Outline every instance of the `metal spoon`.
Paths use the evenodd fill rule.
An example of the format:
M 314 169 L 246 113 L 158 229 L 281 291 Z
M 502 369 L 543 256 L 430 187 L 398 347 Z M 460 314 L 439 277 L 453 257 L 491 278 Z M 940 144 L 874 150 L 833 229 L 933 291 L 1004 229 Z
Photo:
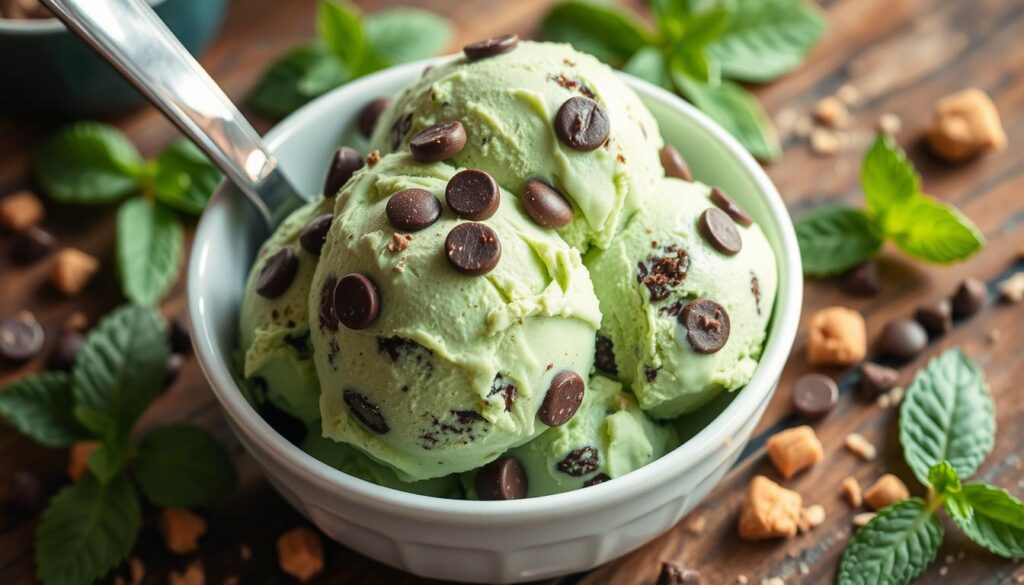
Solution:
M 93 50 L 110 63 L 210 158 L 245 195 L 254 206 L 270 233 L 289 213 L 307 201 L 282 173 L 277 160 L 231 101 L 176 38 L 144 0 L 41 0 L 71 31 L 83 39 Z

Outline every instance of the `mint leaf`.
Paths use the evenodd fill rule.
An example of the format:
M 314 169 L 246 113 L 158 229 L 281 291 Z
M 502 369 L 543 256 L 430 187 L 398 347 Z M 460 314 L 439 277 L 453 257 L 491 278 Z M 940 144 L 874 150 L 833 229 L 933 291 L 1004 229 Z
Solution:
M 674 81 L 678 76 L 687 77 L 697 82 L 707 84 L 712 87 L 720 85 L 721 81 L 721 73 L 720 66 L 717 61 L 710 60 L 703 51 L 677 51 L 670 56 L 670 68 Z M 686 82 L 679 80 L 677 86 Z
M 41 444 L 54 448 L 66 447 L 88 436 L 87 432 L 74 417 L 70 375 L 62 372 L 48 372 L 24 377 L 12 383 L 0 391 L 0 416 L 7 420 L 16 430 Z
M 885 508 L 866 525 L 858 530 L 848 545 L 842 560 L 837 581 L 838 585 L 888 585 L 907 584 L 920 575 L 935 558 L 943 537 L 942 524 L 920 498 L 911 498 Z
M 920 195 L 900 207 L 888 211 L 882 224 L 882 228 L 887 236 L 891 237 L 898 247 L 909 255 L 919 259 L 935 263 L 946 264 L 965 259 L 981 249 L 985 242 L 984 237 L 972 221 L 965 216 L 954 206 L 940 202 L 925 196 Z
M 90 456 L 88 464 L 90 470 L 100 482 L 105 484 L 110 482 L 123 468 L 130 451 L 130 444 L 126 436 L 120 436 L 112 439 L 108 438 L 97 446 Z
M 52 198 L 61 202 L 75 204 L 103 204 L 116 201 L 138 190 L 140 178 L 144 172 L 144 161 L 132 143 L 114 127 L 94 122 L 80 122 L 65 129 L 44 144 L 35 157 L 34 170 L 45 192 Z
M 672 92 L 673 86 L 668 74 L 664 57 L 661 51 L 654 47 L 646 47 L 636 52 L 623 67 L 623 71 L 668 90 Z
M 1024 558 L 1024 503 L 1003 489 L 983 484 L 968 484 L 963 487 L 961 499 L 969 513 L 949 511 L 955 522 L 968 537 L 977 544 L 998 555 L 1009 558 Z
M 708 45 L 719 39 L 729 22 L 730 16 L 729 11 L 723 6 L 717 6 L 706 10 L 668 16 L 663 20 L 662 24 L 667 26 L 669 41 L 675 52 L 692 51 L 702 51 Z
M 302 96 L 317 97 L 349 81 L 353 77 L 343 63 L 332 55 L 330 57 L 313 62 L 309 69 L 303 72 L 297 83 L 297 90 Z
M 322 77 L 327 70 L 335 72 L 341 71 L 345 75 L 337 74 L 338 85 L 348 79 L 347 69 L 321 44 L 299 45 L 274 62 L 263 74 L 246 99 L 248 106 L 262 115 L 273 117 L 285 117 L 325 91 L 334 87 L 325 87 Z M 310 82 L 311 77 L 317 82 Z
M 758 159 L 768 161 L 776 159 L 782 152 L 773 127 L 756 99 L 739 85 L 726 81 L 715 87 L 677 75 L 675 80 L 681 92 L 696 106 L 721 125 Z
M 448 20 L 429 11 L 412 8 L 397 8 L 368 15 L 364 22 L 365 34 L 371 53 L 385 61 L 387 65 L 401 64 L 439 54 L 452 39 L 453 29 Z
M 125 296 L 131 301 L 141 305 L 157 304 L 177 278 L 180 267 L 184 236 L 184 231 L 179 217 L 162 204 L 154 203 L 140 197 L 125 202 L 120 208 L 117 219 L 116 256 Z
M 865 155 L 862 163 L 861 180 L 867 204 L 869 210 L 881 216 L 892 209 L 900 207 L 915 198 L 921 191 L 921 182 L 920 177 L 913 165 L 908 159 L 905 152 L 886 134 L 879 134 Z
M 174 507 L 190 507 L 208 504 L 217 498 L 230 492 L 234 487 L 236 480 L 235 469 L 230 456 L 221 444 L 206 431 L 195 426 L 182 424 L 162 427 L 152 431 L 141 440 L 133 467 L 134 475 L 146 499 L 159 506 Z
M 104 486 L 89 474 L 77 483 L 67 486 L 52 498 L 42 517 L 36 536 L 35 554 L 38 579 L 46 585 L 79 585 L 100 579 L 125 558 L 131 550 L 140 527 L 141 507 L 136 493 L 126 476 L 120 474 Z
M 638 51 L 652 44 L 651 34 L 639 19 L 627 11 L 580 1 L 569 1 L 555 5 L 542 20 L 541 27 L 542 34 L 547 40 L 570 43 L 578 50 L 592 55 L 613 67 L 621 67 Z
M 798 220 L 795 227 L 802 258 L 804 274 L 822 276 L 840 273 L 861 263 L 875 255 L 884 241 L 876 234 L 869 217 L 863 211 L 842 207 L 826 207 L 811 212 Z
M 170 207 L 183 212 L 196 215 L 200 214 L 223 176 L 201 150 L 188 140 L 180 139 L 165 147 L 156 160 L 156 172 L 153 179 L 156 198 Z
M 804 0 L 762 0 L 735 2 L 732 17 L 718 41 L 708 47 L 709 53 L 722 64 L 723 75 L 740 81 L 758 82 L 770 81 L 796 68 L 803 60 L 810 49 L 824 32 L 825 24 L 819 8 Z
M 943 495 L 950 495 L 960 493 L 962 486 L 956 471 L 948 461 L 941 461 L 933 466 L 928 473 L 928 484 L 935 489 L 936 492 Z
M 367 43 L 361 19 L 361 14 L 358 8 L 346 0 L 320 0 L 317 21 L 317 26 L 320 38 L 329 52 L 335 55 L 352 72 L 359 71 L 367 52 Z
M 900 439 L 907 463 L 922 483 L 928 483 L 930 468 L 943 460 L 948 461 L 959 477 L 970 477 L 991 451 L 995 435 L 994 405 L 982 372 L 959 348 L 952 348 L 933 359 L 917 375 L 907 390 L 900 414 Z
M 164 323 L 160 314 L 151 308 L 127 305 L 113 311 L 89 333 L 78 355 L 72 375 L 76 417 L 85 427 L 106 439 L 126 436 L 138 418 L 161 389 L 169 351 Z

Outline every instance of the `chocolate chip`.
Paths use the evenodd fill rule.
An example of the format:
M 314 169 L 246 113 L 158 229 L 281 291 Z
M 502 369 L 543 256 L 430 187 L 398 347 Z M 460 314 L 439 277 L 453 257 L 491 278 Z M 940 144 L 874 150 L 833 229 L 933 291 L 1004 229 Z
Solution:
M 405 136 L 411 128 L 413 114 L 410 112 L 403 116 L 395 119 L 389 132 L 390 143 L 392 151 L 397 150 Z
M 467 135 L 464 127 L 460 121 L 445 121 L 427 128 L 414 135 L 410 140 L 410 148 L 414 158 L 422 162 L 438 162 L 451 158 L 463 149 L 467 140 Z
M 874 262 L 868 262 L 858 266 L 847 272 L 841 278 L 841 285 L 844 291 L 848 294 L 856 296 L 872 296 L 878 294 L 881 290 L 881 282 L 877 267 Z
M 362 394 L 352 389 L 346 389 L 343 393 L 343 400 L 349 408 L 351 413 L 364 425 L 372 431 L 378 434 L 385 434 L 389 432 L 390 428 L 379 407 Z
M 487 273 L 497 266 L 501 255 L 501 246 L 497 234 L 489 227 L 481 223 L 467 222 L 456 225 L 447 236 L 445 243 L 445 254 L 450 264 L 459 272 L 467 275 L 476 276 L 482 275 Z
M 410 188 L 394 193 L 390 198 L 386 206 L 386 214 L 390 224 L 397 229 L 409 232 L 421 230 L 433 224 L 440 216 L 442 211 L 440 203 L 436 197 L 429 191 L 419 188 Z
M 700 581 L 700 574 L 697 570 L 689 568 L 679 564 L 670 562 L 664 562 L 656 584 L 657 585 L 699 585 Z
M 863 400 L 867 402 L 873 401 L 881 395 L 893 389 L 897 384 L 899 377 L 899 372 L 895 369 L 883 366 L 870 362 L 865 362 L 860 366 L 861 379 L 861 383 L 859 387 L 858 396 Z
M 465 46 L 463 50 L 467 58 L 472 61 L 488 58 L 514 50 L 518 46 L 519 38 L 517 34 L 506 34 L 475 42 Z
M 794 384 L 791 395 L 793 404 L 798 413 L 807 419 L 814 420 L 822 418 L 834 409 L 838 401 L 838 389 L 835 382 L 827 376 L 812 373 L 801 376 Z
M 350 329 L 359 330 L 371 326 L 377 319 L 380 312 L 380 298 L 376 287 L 372 280 L 363 274 L 355 273 L 349 273 L 340 279 L 334 291 L 334 312 L 340 322 Z
M 972 316 L 980 310 L 984 304 L 987 296 L 987 288 L 984 282 L 971 278 L 967 278 L 961 283 L 951 300 L 953 313 L 958 318 L 963 318 Z
M 562 371 L 555 375 L 550 385 L 538 414 L 541 421 L 548 426 L 553 427 L 559 426 L 569 421 L 575 414 L 583 400 L 585 389 L 585 383 L 580 375 L 571 371 Z
M 751 273 L 751 284 L 750 289 L 755 301 L 756 310 L 758 315 L 762 315 L 761 302 L 761 292 L 758 278 L 756 276 L 752 271 Z
M 736 255 L 742 249 L 742 240 L 734 222 L 726 213 L 717 208 L 708 208 L 702 214 L 699 220 L 698 225 L 701 234 L 715 249 L 724 254 L 729 255 Z
M 569 99 L 561 105 L 555 116 L 554 127 L 557 135 L 562 142 L 574 150 L 583 151 L 591 151 L 601 146 L 608 140 L 610 132 L 610 120 L 605 110 L 595 101 L 585 97 L 577 96 Z
M 662 166 L 667 176 L 689 181 L 693 181 L 693 176 L 687 163 L 680 153 L 673 147 L 669 145 L 665 145 L 659 152 Z
M 495 376 L 487 396 L 498 394 L 502 396 L 504 403 L 504 408 L 505 412 L 511 412 L 517 397 L 517 387 L 514 381 L 500 373 Z
M 297 273 L 299 263 L 296 254 L 289 248 L 283 248 L 266 260 L 257 278 L 255 290 L 259 295 L 269 299 L 280 297 L 291 285 Z
M 540 226 L 555 229 L 563 227 L 572 221 L 574 213 L 570 204 L 560 192 L 550 185 L 538 179 L 531 179 L 526 182 L 522 199 L 524 209 L 529 217 Z
M 36 356 L 41 350 L 44 340 L 44 330 L 30 311 L 21 311 L 18 313 L 0 322 L 0 355 L 11 361 L 18 362 L 26 361 Z
M 917 322 L 911 319 L 903 318 L 898 318 L 887 323 L 883 329 L 879 339 L 878 350 L 883 356 L 896 361 L 907 361 L 915 357 L 924 350 L 928 342 L 928 336 L 926 330 Z
M 329 213 L 318 216 L 315 218 L 304 228 L 299 237 L 299 242 L 303 249 L 313 256 L 319 256 L 324 245 L 329 230 L 333 221 L 333 214 Z
M 167 388 L 171 386 L 177 378 L 185 362 L 185 357 L 180 354 L 174 353 L 170 353 L 165 364 L 165 375 L 162 387 Z
M 489 174 L 483 171 L 474 169 L 462 170 L 452 177 L 447 184 L 445 194 L 448 207 L 458 216 L 466 219 L 477 220 L 485 220 L 493 216 L 500 204 L 500 193 L 496 182 Z
M 687 330 L 687 339 L 693 350 L 698 353 L 705 354 L 714 353 L 722 349 L 728 340 L 730 329 L 730 320 L 725 308 L 711 299 L 698 299 L 691 302 L 680 312 L 678 320 Z
M 363 166 L 363 159 L 357 151 L 347 146 L 341 146 L 334 153 L 324 184 L 323 195 L 328 198 L 335 196 L 352 176 L 357 171 Z
M 26 228 L 20 232 L 12 243 L 10 249 L 12 259 L 21 264 L 31 264 L 47 256 L 57 249 L 58 245 L 56 238 L 41 228 L 33 225 Z
M 600 334 L 596 336 L 595 351 L 595 366 L 598 370 L 607 374 L 614 375 L 618 373 L 614 352 L 613 343 L 610 338 Z
M 337 279 L 331 276 L 325 279 L 323 287 L 321 291 L 318 315 L 321 329 L 331 332 L 337 331 L 338 326 L 338 321 L 334 304 L 334 292 L 337 285 Z
M 359 114 L 357 122 L 360 133 L 366 138 L 370 138 L 374 130 L 382 111 L 386 108 L 390 101 L 387 97 L 378 97 L 365 105 Z
M 637 263 L 637 281 L 648 288 L 650 301 L 659 301 L 667 299 L 672 291 L 686 279 L 689 265 L 689 258 L 686 251 L 674 245 L 669 245 L 656 254 L 647 257 L 646 261 Z
M 754 222 L 744 209 L 719 187 L 713 187 L 710 193 L 710 198 L 713 203 L 730 217 L 735 223 L 745 226 L 751 226 Z
M 934 304 L 921 306 L 915 312 L 914 316 L 915 320 L 923 326 L 930 336 L 935 337 L 941 336 L 950 330 L 952 326 L 952 303 L 947 299 L 943 299 Z
M 482 500 L 507 500 L 520 499 L 526 497 L 528 489 L 528 483 L 524 467 L 518 459 L 510 456 L 503 456 L 482 467 L 478 472 L 475 479 L 475 486 L 478 497 Z
M 571 451 L 562 461 L 557 463 L 556 468 L 563 473 L 576 477 L 581 477 L 597 471 L 600 466 L 600 459 L 599 452 L 592 447 L 585 447 Z
M 190 352 L 192 348 L 191 338 L 186 323 L 181 319 L 176 318 L 170 320 L 168 332 L 168 340 L 170 345 L 171 351 L 175 353 L 186 354 Z
M 610 480 L 611 478 L 610 476 L 604 473 L 599 473 L 592 478 L 584 482 L 583 487 L 589 487 L 603 483 Z
M 77 355 L 83 344 L 84 338 L 82 334 L 76 331 L 64 331 L 60 336 L 48 359 L 48 366 L 52 369 L 65 371 L 69 371 L 73 368 Z
M 20 516 L 27 517 L 33 516 L 42 510 L 45 502 L 42 486 L 37 476 L 27 471 L 19 470 L 13 473 L 3 493 L 3 502 Z

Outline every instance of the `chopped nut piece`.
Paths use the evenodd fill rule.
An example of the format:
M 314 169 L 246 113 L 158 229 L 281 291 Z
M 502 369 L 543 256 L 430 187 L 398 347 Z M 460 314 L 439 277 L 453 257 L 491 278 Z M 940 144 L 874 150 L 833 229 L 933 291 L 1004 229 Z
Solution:
M 891 474 L 886 474 L 881 477 L 871 486 L 864 491 L 864 501 L 872 510 L 877 510 L 906 499 L 910 497 L 909 491 L 904 483 L 898 478 Z
M 740 514 L 739 525 L 739 538 L 750 541 L 794 536 L 797 532 L 802 502 L 802 497 L 796 492 L 784 488 L 763 476 L 757 476 L 749 484 L 746 499 Z
M 860 99 L 860 91 L 854 86 L 852 84 L 846 83 L 839 88 L 836 93 L 836 97 L 849 107 L 858 103 Z
M 767 444 L 767 452 L 773 464 L 784 478 L 789 479 L 798 472 L 820 462 L 824 458 L 823 448 L 814 431 L 810 426 L 805 425 L 779 432 L 768 439 Z
M 852 522 L 855 527 L 862 527 L 869 523 L 876 515 L 874 512 L 866 512 L 857 514 L 853 517 Z
M 895 386 L 888 394 L 891 400 L 892 406 L 898 406 L 902 401 L 904 397 L 905 393 L 905 389 L 900 386 Z
M 42 202 L 34 195 L 27 191 L 21 191 L 0 199 L 0 224 L 11 231 L 20 231 L 26 228 L 39 223 L 44 219 L 45 214 Z
M 849 111 L 843 101 L 836 97 L 829 96 L 819 101 L 814 108 L 814 117 L 821 123 L 834 128 L 846 128 L 849 124 L 850 116 Z
M 841 145 L 840 140 L 837 134 L 830 130 L 822 128 L 814 128 L 810 134 L 810 144 L 812 153 L 823 156 L 832 156 L 838 153 Z
M 205 581 L 205 575 L 201 561 L 196 560 L 188 565 L 183 572 L 171 572 L 169 579 L 170 585 L 204 585 Z
M 801 513 L 799 525 L 801 532 L 806 532 L 823 524 L 826 518 L 826 512 L 823 506 L 815 504 L 801 510 Z
M 703 515 L 699 515 L 687 520 L 686 527 L 687 531 L 694 535 L 698 535 L 702 534 L 706 527 L 707 522 L 705 517 Z
M 861 486 L 855 477 L 849 476 L 842 481 L 842 493 L 845 498 L 852 507 L 857 507 L 861 506 L 863 502 Z
M 159 529 L 167 548 L 177 554 L 185 554 L 197 550 L 200 537 L 207 531 L 206 521 L 188 510 L 179 508 L 164 508 L 161 512 L 159 523 Z
M 55 287 L 63 294 L 69 297 L 77 295 L 87 284 L 99 268 L 99 262 L 95 257 L 73 248 L 65 248 L 56 255 L 51 274 L 51 280 Z
M 845 440 L 845 445 L 847 449 L 865 461 L 873 460 L 877 455 L 877 448 L 859 433 L 850 433 Z
M 379 162 L 381 158 L 381 154 L 379 150 L 374 150 L 367 155 L 366 163 L 368 167 L 372 168 Z
M 902 128 L 902 121 L 900 117 L 891 113 L 885 113 L 877 120 L 877 129 L 882 132 L 891 136 L 898 134 Z
M 865 358 L 867 350 L 866 328 L 863 316 L 855 310 L 837 306 L 820 310 L 811 318 L 808 357 L 809 363 L 813 365 L 836 365 L 847 366 L 860 362 Z
M 1017 272 L 998 285 L 1002 298 L 1006 301 L 1013 303 L 1019 303 L 1024 301 L 1024 272 Z
M 959 162 L 976 156 L 986 151 L 1003 149 L 1006 145 L 1007 139 L 1000 120 L 999 114 L 994 104 L 985 92 L 972 88 L 942 98 L 936 103 L 933 122 L 926 136 L 931 149 L 938 155 L 952 162 Z
M 386 246 L 386 248 L 389 252 L 394 253 L 404 251 L 409 245 L 413 238 L 408 234 L 393 233 L 390 241 Z
M 70 449 L 69 456 L 69 461 L 67 471 L 68 475 L 73 481 L 77 481 L 87 473 L 89 468 L 89 460 L 92 454 L 99 446 L 99 442 L 94 440 L 87 440 L 74 443 Z
M 277 548 L 279 565 L 282 570 L 302 582 L 306 582 L 323 571 L 324 566 L 322 545 L 319 536 L 307 527 L 297 527 L 281 535 L 277 541 Z

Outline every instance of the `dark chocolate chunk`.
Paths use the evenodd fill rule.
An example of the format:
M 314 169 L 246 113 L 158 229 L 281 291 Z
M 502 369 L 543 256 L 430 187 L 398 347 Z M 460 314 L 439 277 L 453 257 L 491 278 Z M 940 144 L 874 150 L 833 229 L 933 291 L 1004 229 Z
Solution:
M 21 517 L 31 517 L 43 510 L 45 500 L 41 484 L 37 476 L 27 471 L 17 470 L 12 474 L 6 487 L 3 491 L 3 503 Z
M 313 354 L 313 350 L 310 333 L 309 329 L 303 329 L 286 333 L 283 338 L 283 342 L 293 349 L 298 358 L 303 359 L 310 359 Z
M 494 215 L 500 205 L 500 195 L 497 183 L 488 173 L 475 169 L 468 169 L 459 172 L 450 179 L 446 187 L 445 194 L 448 207 L 457 215 L 462 218 L 479 221 L 488 219 Z
M 873 401 L 881 395 L 890 391 L 896 386 L 899 378 L 899 372 L 895 369 L 883 366 L 870 362 L 865 362 L 860 366 L 861 379 L 861 383 L 859 387 L 858 396 L 863 400 L 868 402 Z
M 192 350 L 192 343 L 188 328 L 184 319 L 176 318 L 169 321 L 168 338 L 171 351 L 176 353 L 187 354 Z
M 761 292 L 758 278 L 756 276 L 752 271 L 751 274 L 751 285 L 750 289 L 753 296 L 754 296 L 756 309 L 758 315 L 762 315 L 761 300 Z
M 389 432 L 390 428 L 380 408 L 366 397 L 357 391 L 350 389 L 345 389 L 343 393 L 343 400 L 349 408 L 351 413 L 364 425 L 372 431 L 378 434 L 385 434 Z
M 175 353 L 170 353 L 165 364 L 165 374 L 163 383 L 163 387 L 167 388 L 171 386 L 177 378 L 185 362 L 185 358 L 183 355 Z
M 740 225 L 749 226 L 753 225 L 753 220 L 744 209 L 719 187 L 713 187 L 710 193 L 710 199 L 717 207 L 723 211 L 735 222 Z
M 659 369 L 652 367 L 645 367 L 645 378 L 647 382 L 652 383 L 656 381 L 658 374 Z
M 0 355 L 11 361 L 18 362 L 26 361 L 36 356 L 42 348 L 45 338 L 43 329 L 31 312 L 27 311 L 20 312 L 0 322 Z
M 610 120 L 607 113 L 602 106 L 592 99 L 580 96 L 576 96 L 569 99 L 561 105 L 555 116 L 554 125 L 555 131 L 560 140 L 572 149 L 580 151 L 591 151 L 603 145 L 608 140 L 610 132 Z
M 318 216 L 315 218 L 304 228 L 299 237 L 299 242 L 303 249 L 313 256 L 319 256 L 324 245 L 329 230 L 333 221 L 333 214 L 329 213 Z
M 972 316 L 980 310 L 985 303 L 987 296 L 987 288 L 984 282 L 973 278 L 968 278 L 961 283 L 951 300 L 952 304 L 953 315 L 959 318 L 963 318 Z
M 467 135 L 464 127 L 460 121 L 445 121 L 427 128 L 414 135 L 410 140 L 410 148 L 414 158 L 422 162 L 438 162 L 451 158 L 463 149 L 467 140 Z
M 337 280 L 333 275 L 325 279 L 320 296 L 320 301 L 318 314 L 320 327 L 324 330 L 330 332 L 336 331 L 338 327 L 338 321 L 334 304 L 334 294 L 337 284 Z
M 510 456 L 504 456 L 487 464 L 478 471 L 475 480 L 475 486 L 478 497 L 482 500 L 507 500 L 520 499 L 526 497 L 528 490 L 528 482 L 524 467 L 518 459 Z
M 563 227 L 572 221 L 574 213 L 570 204 L 560 192 L 550 185 L 538 179 L 531 179 L 526 182 L 522 199 L 524 209 L 529 217 L 536 223 L 544 227 L 555 229 Z
M 504 408 L 505 412 L 511 412 L 517 397 L 517 386 L 513 380 L 499 373 L 495 377 L 492 383 L 488 396 L 500 394 L 504 401 Z
M 340 279 L 334 291 L 334 312 L 340 322 L 348 328 L 356 330 L 367 328 L 377 320 L 380 312 L 380 298 L 376 287 L 372 280 L 363 274 L 355 273 L 349 273 Z
M 276 253 L 267 258 L 257 278 L 255 290 L 259 295 L 269 299 L 280 297 L 291 285 L 297 273 L 299 263 L 296 254 L 289 248 L 283 248 Z
M 69 371 L 73 368 L 77 355 L 83 344 L 84 338 L 82 334 L 76 331 L 64 331 L 60 336 L 48 359 L 48 366 L 52 369 L 65 371 Z
M 58 243 L 55 237 L 41 228 L 33 225 L 26 228 L 18 234 L 12 243 L 10 248 L 12 259 L 16 262 L 24 265 L 33 263 L 47 256 L 57 249 Z
M 589 446 L 573 450 L 561 461 L 557 463 L 556 467 L 561 472 L 576 477 L 581 477 L 597 471 L 600 466 L 600 459 L 599 452 L 595 449 Z
M 700 585 L 700 574 L 697 570 L 672 562 L 664 562 L 656 584 L 657 585 Z
M 687 163 L 680 153 L 673 147 L 669 145 L 665 145 L 659 152 L 662 166 L 667 176 L 689 181 L 693 181 L 693 176 Z
M 367 103 L 359 113 L 357 122 L 360 133 L 366 138 L 370 138 L 382 112 L 386 108 L 390 101 L 387 97 L 378 97 Z
M 689 257 L 685 250 L 674 245 L 669 245 L 656 254 L 647 257 L 646 261 L 638 262 L 637 267 L 637 281 L 647 287 L 651 301 L 659 301 L 667 299 L 672 291 L 686 279 L 689 265 Z
M 855 296 L 872 296 L 878 294 L 881 290 L 881 281 L 876 263 L 872 262 L 866 262 L 846 272 L 841 278 L 841 284 L 842 288 L 847 294 Z
M 440 203 L 437 198 L 429 191 L 419 188 L 410 188 L 394 193 L 390 198 L 386 206 L 386 214 L 391 225 L 397 229 L 409 232 L 421 230 L 433 224 L 440 216 L 442 211 Z
M 501 255 L 501 246 L 496 232 L 484 224 L 471 222 L 467 222 L 456 225 L 447 236 L 445 243 L 445 254 L 450 264 L 460 273 L 473 276 L 479 276 L 487 273 L 497 266 Z
M 614 375 L 618 373 L 614 352 L 613 342 L 606 336 L 598 334 L 596 338 L 595 349 L 595 367 L 600 371 L 607 374 Z
M 569 421 L 575 414 L 583 400 L 585 389 L 585 382 L 580 375 L 572 371 L 562 371 L 554 376 L 538 414 L 541 421 L 548 426 L 554 427 L 559 426 Z
M 698 224 L 701 235 L 718 251 L 727 255 L 735 255 L 742 249 L 742 240 L 734 222 L 726 213 L 717 208 L 708 208 L 701 214 Z
M 518 34 L 505 34 L 476 42 L 466 45 L 463 50 L 466 56 L 469 60 L 474 61 L 494 56 L 512 51 L 517 47 L 519 40 Z
M 334 197 L 357 170 L 363 166 L 363 159 L 357 151 L 347 146 L 341 146 L 335 151 L 324 183 L 323 194 L 326 198 Z
M 928 334 L 922 325 L 912 319 L 898 318 L 887 323 L 883 329 L 879 338 L 878 349 L 879 353 L 885 357 L 897 361 L 907 361 L 919 355 L 925 348 L 928 342 Z
M 728 340 L 730 329 L 730 320 L 725 308 L 711 299 L 698 299 L 691 302 L 680 312 L 678 320 L 687 330 L 687 340 L 695 352 L 705 354 L 714 353 L 722 349 Z
M 584 482 L 583 487 L 589 487 L 603 483 L 610 480 L 611 478 L 610 476 L 604 473 L 599 473 L 592 478 Z
M 791 395 L 793 404 L 798 413 L 807 419 L 816 420 L 824 417 L 834 409 L 838 401 L 838 389 L 836 383 L 830 378 L 820 374 L 813 373 L 801 376 L 794 384 Z
M 923 326 L 930 336 L 935 337 L 941 336 L 950 330 L 952 326 L 952 302 L 947 299 L 943 299 L 934 304 L 921 306 L 915 311 L 914 318 Z

